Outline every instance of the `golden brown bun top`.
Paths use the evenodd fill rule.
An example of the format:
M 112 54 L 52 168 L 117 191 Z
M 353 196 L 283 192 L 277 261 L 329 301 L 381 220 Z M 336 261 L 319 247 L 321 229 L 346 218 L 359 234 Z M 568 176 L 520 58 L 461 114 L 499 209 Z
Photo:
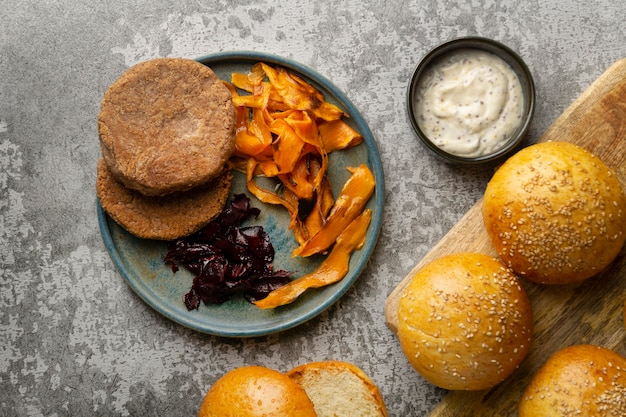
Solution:
M 579 282 L 599 273 L 617 256 L 626 238 L 626 197 L 619 181 L 614 174 L 603 162 L 581 147 L 566 142 L 546 142 L 523 149 L 507 160 L 495 173 L 486 189 L 483 204 L 483 216 L 486 228 L 495 249 L 503 261 L 521 276 L 533 282 L 549 284 L 562 284 Z
M 544 416 L 559 417 L 582 416 L 609 417 L 626 417 L 626 359 L 613 351 L 602 347 L 590 345 L 575 345 L 561 350 L 554 354 L 533 377 L 521 399 L 518 413 L 518 417 L 531 417 Z
M 491 256 L 475 253 L 456 253 L 439 258 L 429 263 L 419 270 L 404 290 L 399 301 L 398 318 L 398 335 L 402 349 L 411 365 L 429 382 L 443 388 L 453 390 L 480 390 L 490 388 L 507 378 L 519 365 L 528 353 L 532 341 L 533 327 L 532 309 L 527 293 L 517 277 L 499 261 Z
M 316 415 L 311 401 L 301 386 L 281 372 L 260 366 L 244 366 L 230 371 L 217 380 L 206 394 L 199 411 L 198 417 L 315 417 Z
M 289 371 L 287 375 L 303 387 L 313 402 L 318 417 L 387 417 L 387 412 L 383 399 L 378 388 L 362 369 L 351 363 L 340 361 L 331 360 L 325 361 L 305 363 Z
M 234 150 L 235 111 L 230 92 L 212 70 L 197 61 L 181 58 L 159 58 L 143 62 L 132 67 L 122 74 L 107 90 L 102 100 L 98 123 L 102 155 L 115 177 L 125 185 L 146 195 L 163 195 L 177 191 L 184 191 L 207 182 L 219 174 Z

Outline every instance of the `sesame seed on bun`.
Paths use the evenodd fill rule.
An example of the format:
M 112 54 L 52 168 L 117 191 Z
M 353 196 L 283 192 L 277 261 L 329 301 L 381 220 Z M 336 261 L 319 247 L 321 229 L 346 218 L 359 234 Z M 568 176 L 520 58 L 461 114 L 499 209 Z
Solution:
M 313 404 L 302 387 L 296 382 L 281 372 L 261 366 L 243 366 L 229 371 L 216 381 L 208 391 L 204 398 L 197 417 L 316 417 Z
M 416 273 L 401 295 L 398 312 L 398 335 L 402 349 L 411 365 L 428 381 L 439 387 L 452 390 L 481 390 L 493 387 L 508 377 L 520 364 L 526 356 L 531 346 L 533 331 L 533 318 L 529 298 L 519 279 L 497 259 L 487 255 L 475 253 L 456 253 L 439 258 L 427 264 Z
M 599 273 L 611 263 L 620 251 L 626 239 L 626 196 L 617 177 L 601 160 L 579 146 L 564 142 L 545 142 L 525 148 L 508 159 L 494 174 L 485 191 L 482 209 L 485 227 L 496 251 L 505 264 L 520 276 L 532 282 L 544 284 L 566 284 L 580 282 Z
M 609 349 L 593 345 L 575 345 L 563 349 L 552 355 L 533 377 L 519 403 L 518 417 L 535 417 L 540 416 L 563 417 L 586 416 L 609 417 L 626 417 L 626 358 Z

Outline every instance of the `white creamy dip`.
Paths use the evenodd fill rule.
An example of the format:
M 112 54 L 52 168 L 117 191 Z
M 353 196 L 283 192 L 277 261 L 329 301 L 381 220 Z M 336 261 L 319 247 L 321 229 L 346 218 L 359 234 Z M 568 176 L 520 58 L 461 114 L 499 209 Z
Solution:
M 523 106 L 522 86 L 516 74 L 508 64 L 496 55 L 479 49 L 467 49 L 447 53 L 428 66 L 418 84 L 414 111 L 417 122 L 421 130 L 436 146 L 449 153 L 465 157 L 476 157 L 491 153 L 504 146 L 514 133 L 521 122 Z

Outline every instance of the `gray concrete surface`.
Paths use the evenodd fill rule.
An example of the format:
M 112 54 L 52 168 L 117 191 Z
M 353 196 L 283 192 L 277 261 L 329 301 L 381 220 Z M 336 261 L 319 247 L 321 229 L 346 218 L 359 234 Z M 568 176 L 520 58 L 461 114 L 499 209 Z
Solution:
M 534 74 L 539 101 L 529 140 L 536 139 L 569 104 L 612 63 L 626 55 L 626 3 L 612 0 L 594 1 L 567 0 L 535 1 L 502 0 L 346 1 L 279 2 L 270 0 L 142 1 L 1 0 L 0 15 L 0 416 L 142 416 L 195 416 L 204 392 L 223 372 L 245 364 L 259 364 L 283 370 L 307 361 L 333 358 L 350 361 L 362 367 L 380 387 L 391 416 L 425 416 L 445 393 L 428 384 L 409 367 L 394 336 L 384 324 L 383 307 L 387 295 L 419 260 L 480 197 L 490 173 L 489 169 L 464 169 L 446 166 L 425 153 L 411 132 L 405 109 L 405 89 L 410 75 L 419 58 L 438 43 L 463 35 L 480 35 L 502 41 L 520 53 Z M 338 303 L 310 322 L 283 333 L 252 339 L 229 339 L 199 334 L 168 321 L 140 300 L 118 274 L 102 242 L 95 213 L 95 165 L 100 153 L 95 122 L 104 90 L 130 65 L 155 57 L 174 56 L 193 57 L 228 50 L 255 50 L 286 56 L 310 66 L 340 87 L 362 112 L 377 139 L 386 177 L 386 208 L 380 241 L 363 276 Z

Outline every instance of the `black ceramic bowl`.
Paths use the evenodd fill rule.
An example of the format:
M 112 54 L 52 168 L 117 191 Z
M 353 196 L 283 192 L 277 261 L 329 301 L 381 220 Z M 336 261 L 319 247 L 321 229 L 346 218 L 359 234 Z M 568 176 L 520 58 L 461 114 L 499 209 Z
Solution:
M 532 75 L 523 60 L 510 48 L 494 40 L 478 37 L 465 37 L 449 41 L 438 46 L 425 55 L 412 74 L 408 88 L 407 101 L 407 107 L 410 121 L 415 132 L 425 146 L 447 162 L 462 164 L 476 164 L 494 161 L 504 158 L 516 150 L 525 137 L 533 117 L 535 105 L 535 88 Z M 420 99 L 418 89 L 419 83 L 427 68 L 436 60 L 444 55 L 454 51 L 476 49 L 486 51 L 496 55 L 506 62 L 514 71 L 521 84 L 522 96 L 522 117 L 514 132 L 505 140 L 502 146 L 486 154 L 471 157 L 454 154 L 446 151 L 437 146 L 422 130 L 417 122 L 416 105 Z

